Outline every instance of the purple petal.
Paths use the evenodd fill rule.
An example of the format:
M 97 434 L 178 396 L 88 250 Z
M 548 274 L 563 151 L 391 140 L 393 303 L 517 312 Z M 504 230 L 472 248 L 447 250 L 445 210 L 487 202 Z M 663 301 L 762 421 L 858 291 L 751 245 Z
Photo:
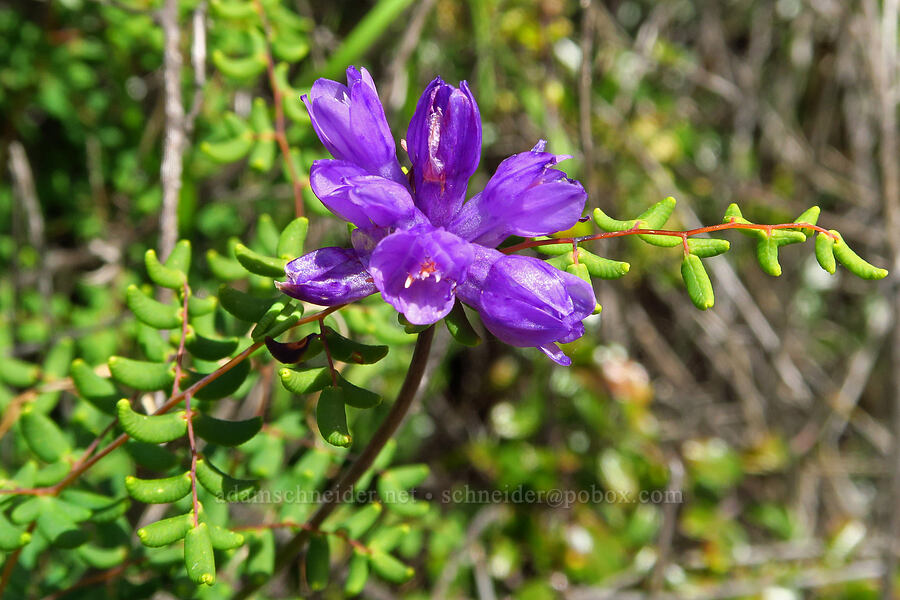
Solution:
M 424 217 L 416 208 L 407 188 L 403 185 L 381 177 L 367 174 L 365 170 L 355 164 L 338 160 L 316 160 L 310 169 L 310 184 L 314 192 L 328 209 L 340 217 L 364 229 L 374 227 L 407 227 L 416 222 L 423 221 Z
M 470 244 L 444 230 L 422 225 L 409 230 L 395 232 L 380 241 L 371 256 L 368 267 L 375 284 L 385 300 L 403 314 L 413 324 L 422 325 L 434 323 L 444 317 L 453 307 L 457 285 L 465 279 L 468 267 L 472 263 L 474 252 Z
M 322 142 L 335 158 L 357 165 L 369 174 L 378 175 L 405 184 L 405 179 L 397 161 L 395 144 L 386 120 L 384 112 L 371 77 L 366 69 L 358 70 L 352 66 L 347 69 L 348 86 L 330 80 L 320 79 L 313 84 L 309 94 L 301 96 L 310 114 L 313 127 Z
M 512 345 L 525 347 L 530 346 L 539 347 L 558 362 L 555 352 L 550 345 L 556 342 L 569 342 L 584 334 L 583 320 L 593 312 L 596 302 L 592 287 L 580 278 L 558 270 L 536 258 L 520 256 L 504 256 L 492 265 L 484 281 L 479 310 L 486 327 L 501 340 Z
M 533 237 L 567 229 L 576 224 L 584 209 L 586 194 L 580 183 L 567 177 L 553 166 L 570 157 L 543 152 L 543 143 L 539 142 L 532 151 L 514 155 L 503 161 L 482 192 L 471 199 L 448 226 L 449 230 L 466 239 L 482 245 L 494 247 L 510 235 Z
M 326 247 L 309 253 L 291 261 L 285 267 L 287 282 L 276 282 L 276 286 L 287 295 L 311 303 L 328 306 L 354 301 L 377 292 L 371 277 L 358 258 L 354 250 L 334 247 Z
M 540 350 L 553 361 L 562 366 L 570 366 L 572 362 L 570 358 L 566 355 L 563 352 L 555 343 L 552 343 L 537 347 Z
M 437 77 L 428 86 L 418 102 L 417 107 L 407 132 L 407 147 L 411 162 L 417 204 L 435 226 L 439 226 L 448 223 L 463 204 L 468 180 L 477 168 L 480 157 L 481 141 L 481 125 L 478 107 L 466 82 L 461 82 L 459 89 L 445 83 Z

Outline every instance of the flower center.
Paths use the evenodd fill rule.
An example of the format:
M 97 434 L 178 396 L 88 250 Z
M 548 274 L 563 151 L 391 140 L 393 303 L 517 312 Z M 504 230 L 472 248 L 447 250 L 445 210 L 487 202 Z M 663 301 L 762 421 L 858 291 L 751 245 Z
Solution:
M 431 259 L 427 258 L 420 264 L 418 273 L 410 273 L 407 278 L 404 285 L 405 288 L 409 288 L 415 280 L 423 280 L 433 276 L 435 280 L 435 283 L 440 283 L 442 275 L 438 270 L 437 264 Z

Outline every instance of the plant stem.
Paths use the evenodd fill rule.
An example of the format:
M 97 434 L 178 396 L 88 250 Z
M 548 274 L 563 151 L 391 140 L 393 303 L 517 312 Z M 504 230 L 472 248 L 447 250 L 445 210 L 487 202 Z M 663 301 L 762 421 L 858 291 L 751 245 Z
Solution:
M 683 231 L 676 230 L 644 229 L 636 227 L 627 230 L 607 232 L 581 237 L 557 238 L 538 240 L 528 240 L 518 244 L 504 248 L 500 251 L 506 254 L 529 248 L 547 245 L 558 245 L 568 243 L 578 244 L 582 242 L 633 235 L 660 235 L 685 238 L 700 234 L 720 231 L 740 229 L 770 231 L 781 229 L 811 229 L 822 234 L 834 237 L 828 230 L 822 227 L 808 223 L 787 223 L 770 225 L 747 223 L 741 223 L 731 222 Z
M 362 452 L 332 487 L 323 496 L 324 500 L 317 510 L 295 535 L 279 552 L 275 560 L 275 574 L 290 564 L 301 550 L 310 536 L 310 532 L 319 530 L 327 517 L 341 504 L 343 495 L 350 491 L 358 480 L 370 467 L 387 442 L 391 439 L 406 415 L 415 397 L 424 374 L 434 334 L 434 325 L 419 334 L 406 377 L 396 399 L 387 416 Z M 235 599 L 246 599 L 262 585 L 252 583 L 236 594 Z

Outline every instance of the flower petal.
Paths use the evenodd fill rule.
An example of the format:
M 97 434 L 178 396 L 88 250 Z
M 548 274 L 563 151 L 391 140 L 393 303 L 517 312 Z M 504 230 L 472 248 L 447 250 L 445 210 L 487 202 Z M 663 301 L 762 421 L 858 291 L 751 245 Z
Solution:
M 301 96 L 310 114 L 313 127 L 322 142 L 335 158 L 355 164 L 370 174 L 378 175 L 405 184 L 405 179 L 397 161 L 395 144 L 373 81 L 366 69 L 358 70 L 352 66 L 347 69 L 348 87 L 331 80 L 319 79 L 313 85 L 309 94 Z
M 416 222 L 424 221 L 424 217 L 416 208 L 407 188 L 403 185 L 381 177 L 369 174 L 362 168 L 352 163 L 338 160 L 316 160 L 312 165 L 310 172 L 310 184 L 314 192 L 328 209 L 340 217 L 364 229 L 374 227 L 407 227 Z
M 583 320 L 593 312 L 596 302 L 592 287 L 582 279 L 558 270 L 536 258 L 520 256 L 504 256 L 492 265 L 484 281 L 479 310 L 485 326 L 501 340 L 512 345 L 539 347 L 546 351 L 548 345 L 554 342 L 569 342 L 584 334 Z
M 539 143 L 532 151 L 513 155 L 502 162 L 482 193 L 472 198 L 448 226 L 449 230 L 466 239 L 482 245 L 494 247 L 511 235 L 526 237 L 544 235 L 573 227 L 585 208 L 586 194 L 580 183 L 567 177 L 553 166 L 570 157 L 543 152 L 543 144 Z
M 417 107 L 407 132 L 407 146 L 411 162 L 417 204 L 435 226 L 441 226 L 450 221 L 463 204 L 468 180 L 477 168 L 480 157 L 481 141 L 481 125 L 478 107 L 466 81 L 461 82 L 458 89 L 436 78 L 428 86 L 418 102 Z
M 449 232 L 426 225 L 421 225 L 409 230 L 402 230 L 389 235 L 379 242 L 370 258 L 368 267 L 375 284 L 385 300 L 403 314 L 413 324 L 422 325 L 434 323 L 444 317 L 453 307 L 457 285 L 464 280 L 474 255 L 472 246 Z
M 328 306 L 354 301 L 377 292 L 371 277 L 358 258 L 354 250 L 334 247 L 327 247 L 316 250 L 289 262 L 285 268 L 287 282 L 276 282 L 276 286 L 287 295 L 311 303 Z

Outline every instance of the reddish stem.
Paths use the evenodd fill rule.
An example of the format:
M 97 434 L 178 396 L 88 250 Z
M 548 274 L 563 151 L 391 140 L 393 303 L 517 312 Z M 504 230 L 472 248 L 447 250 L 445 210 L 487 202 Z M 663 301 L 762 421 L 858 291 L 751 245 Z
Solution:
M 269 23 L 263 5 L 259 0 L 255 0 L 255 7 L 262 22 L 265 39 L 265 54 L 269 83 L 272 91 L 275 108 L 275 124 L 276 130 L 274 135 L 285 161 L 292 184 L 295 206 L 295 216 L 300 217 L 304 215 L 302 192 L 306 184 L 297 173 L 290 154 L 290 149 L 286 135 L 286 123 L 283 106 L 284 93 L 279 86 L 275 74 L 275 65 L 269 41 L 270 31 Z
M 676 230 L 646 229 L 634 228 L 622 231 L 604 232 L 587 236 L 536 240 L 528 240 L 500 250 L 507 255 L 521 250 L 546 245 L 554 245 L 570 243 L 575 244 L 595 240 L 645 234 L 654 235 L 676 236 L 684 239 L 686 245 L 686 239 L 699 234 L 738 229 L 760 230 L 768 232 L 779 229 L 810 229 L 837 239 L 827 229 L 808 223 L 789 223 L 770 225 L 730 222 L 722 224 L 702 227 L 683 231 Z

